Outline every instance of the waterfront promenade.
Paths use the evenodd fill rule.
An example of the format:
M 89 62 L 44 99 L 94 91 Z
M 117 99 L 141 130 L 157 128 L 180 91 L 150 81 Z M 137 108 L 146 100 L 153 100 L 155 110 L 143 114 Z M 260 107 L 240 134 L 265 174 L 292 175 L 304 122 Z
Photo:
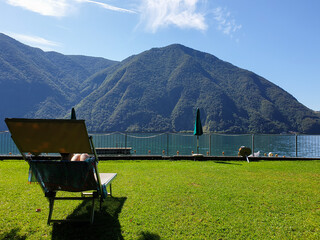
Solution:
M 252 149 L 256 157 L 253 159 L 272 159 L 277 160 L 285 158 L 288 159 L 313 159 L 320 158 L 320 135 L 314 135 L 278 134 L 247 134 L 233 135 L 227 134 L 205 133 L 200 138 L 200 152 L 203 156 L 202 160 L 223 159 L 221 160 L 237 159 L 242 160 L 238 156 L 238 151 L 241 146 L 246 146 Z M 196 137 L 191 133 L 140 133 L 114 132 L 112 133 L 91 133 L 96 148 L 101 149 L 109 149 L 109 152 L 99 154 L 102 160 L 113 159 L 117 158 L 126 159 L 194 159 L 192 154 L 196 152 Z M 12 140 L 9 132 L 0 132 L 0 152 L 1 158 L 12 159 L 19 159 L 20 154 Z M 44 153 L 43 156 L 51 156 L 50 153 Z

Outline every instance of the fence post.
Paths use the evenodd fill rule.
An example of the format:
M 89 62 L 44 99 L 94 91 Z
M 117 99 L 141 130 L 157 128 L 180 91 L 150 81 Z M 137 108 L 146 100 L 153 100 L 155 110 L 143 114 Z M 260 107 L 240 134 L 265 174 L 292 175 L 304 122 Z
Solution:
M 169 133 L 165 134 L 167 135 L 167 156 L 169 156 Z
M 298 157 L 298 136 L 299 135 L 295 134 L 295 156 Z
M 252 156 L 254 156 L 254 145 L 255 147 L 254 142 L 254 134 L 252 134 Z
M 125 151 L 126 153 L 127 145 L 127 132 L 125 132 Z
M 209 133 L 209 156 L 211 156 L 211 133 Z

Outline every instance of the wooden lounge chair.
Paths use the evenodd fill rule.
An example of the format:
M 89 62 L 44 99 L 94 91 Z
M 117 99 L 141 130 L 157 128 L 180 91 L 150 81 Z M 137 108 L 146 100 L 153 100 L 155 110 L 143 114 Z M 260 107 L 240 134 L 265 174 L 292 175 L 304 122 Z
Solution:
M 89 137 L 87 131 L 84 120 L 69 120 L 47 119 L 27 119 L 7 118 L 5 121 L 11 133 L 12 138 L 23 157 L 30 164 L 29 177 L 29 181 L 35 181 L 39 183 L 43 191 L 49 202 L 49 210 L 48 223 L 62 220 L 51 220 L 54 202 L 56 200 L 92 200 L 92 209 L 90 218 L 90 222 L 93 223 L 94 217 L 94 205 L 95 199 L 100 199 L 100 210 L 103 199 L 112 194 L 111 184 L 117 174 L 115 173 L 99 173 L 97 168 L 98 158 L 93 144 L 92 137 Z M 57 160 L 57 157 L 50 159 L 42 157 L 41 153 L 49 153 L 58 156 L 70 153 L 87 153 L 94 156 L 83 161 L 79 161 Z M 77 192 L 81 192 L 81 197 L 57 197 L 57 191 Z M 107 189 L 108 185 L 110 190 L 108 194 Z

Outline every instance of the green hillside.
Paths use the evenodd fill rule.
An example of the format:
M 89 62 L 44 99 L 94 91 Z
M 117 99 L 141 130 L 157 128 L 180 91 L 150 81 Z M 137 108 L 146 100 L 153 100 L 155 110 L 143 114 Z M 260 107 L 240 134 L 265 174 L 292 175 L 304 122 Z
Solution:
M 178 44 L 152 49 L 130 57 L 121 62 L 112 61 L 101 58 L 63 55 L 55 52 L 46 52 L 20 43 L 4 34 L 0 34 L 0 120 L 0 130 L 5 128 L 3 119 L 7 117 L 54 118 L 62 118 L 68 116 L 71 108 L 76 106 L 78 118 L 85 119 L 90 131 L 192 131 L 196 108 L 200 108 L 204 131 L 230 133 L 279 133 L 283 132 L 320 133 L 320 115 L 301 104 L 293 96 L 269 81 L 254 73 L 237 67 L 221 60 L 212 55 L 194 50 Z
M 249 71 L 236 67 L 209 54 L 201 52 L 179 45 L 173 45 L 163 48 L 156 48 L 131 57 L 112 67 L 112 71 L 106 71 L 104 82 L 77 106 L 77 113 L 86 120 L 91 130 L 96 131 L 175 131 L 192 130 L 196 107 L 201 108 L 201 116 L 205 130 L 210 131 L 230 133 L 246 133 L 250 132 L 267 133 L 278 133 L 292 131 L 308 133 L 320 133 L 319 117 L 311 110 L 302 105 L 292 96 L 282 89 L 263 78 Z M 101 80 L 104 75 L 96 76 Z
M 115 63 L 116 62 L 100 58 L 80 56 L 68 56 L 53 52 L 44 52 L 39 49 L 30 47 L 19 42 L 3 34 L 0 34 L 0 119 L 7 117 L 24 117 L 49 118 L 62 117 L 76 104 L 85 96 L 83 92 L 83 88 L 95 88 L 85 81 L 89 77 L 95 73 Z M 4 129 L 4 123 L 1 119 L 0 124 L 0 129 Z

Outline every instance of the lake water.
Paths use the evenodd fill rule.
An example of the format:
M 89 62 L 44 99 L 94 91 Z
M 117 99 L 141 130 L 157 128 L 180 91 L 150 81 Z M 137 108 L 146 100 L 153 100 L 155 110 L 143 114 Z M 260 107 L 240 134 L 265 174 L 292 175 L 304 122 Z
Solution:
M 260 151 L 260 156 L 271 152 L 280 156 L 295 157 L 320 157 L 320 135 L 279 135 L 257 134 L 253 135 L 249 134 L 236 135 L 222 134 L 203 134 L 199 139 L 199 153 L 212 156 L 220 156 L 224 154 L 226 156 L 237 156 L 240 146 L 248 146 L 256 152 Z M 178 151 L 180 155 L 190 155 L 197 152 L 197 137 L 188 133 L 121 133 L 116 133 L 92 134 L 94 141 L 95 148 L 131 148 L 131 154 L 142 155 L 165 155 L 169 156 L 176 155 Z M 15 154 L 20 154 L 12 140 L 8 132 L 2 132 L 0 135 L 0 155 Z

